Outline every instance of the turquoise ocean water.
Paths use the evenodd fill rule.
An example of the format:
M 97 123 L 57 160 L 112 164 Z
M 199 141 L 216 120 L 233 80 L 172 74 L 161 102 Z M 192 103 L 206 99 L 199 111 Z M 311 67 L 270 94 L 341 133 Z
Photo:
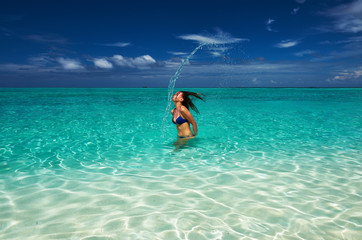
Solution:
M 234 89 L 187 89 L 205 94 L 207 102 L 195 101 L 201 115 L 193 114 L 199 126 L 199 135 L 185 143 L 177 142 L 177 132 L 169 114 L 166 122 L 165 137 L 162 139 L 162 122 L 167 102 L 167 89 L 0 89 L 0 239 L 362 239 L 362 159 L 361 155 L 362 129 L 362 89 Z

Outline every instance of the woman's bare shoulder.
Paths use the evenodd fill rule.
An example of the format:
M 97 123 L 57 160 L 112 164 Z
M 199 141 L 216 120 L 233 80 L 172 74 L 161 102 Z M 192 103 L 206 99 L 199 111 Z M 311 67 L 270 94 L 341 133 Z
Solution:
M 186 108 L 186 107 L 182 105 L 181 108 L 181 112 L 183 113 L 187 112 L 186 113 L 190 111 Z

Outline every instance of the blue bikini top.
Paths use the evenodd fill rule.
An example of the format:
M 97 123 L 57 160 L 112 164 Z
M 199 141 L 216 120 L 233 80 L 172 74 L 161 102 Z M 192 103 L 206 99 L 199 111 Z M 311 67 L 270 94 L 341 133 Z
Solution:
M 172 121 L 175 125 L 176 124 L 180 125 L 186 122 L 188 122 L 188 120 L 181 117 L 181 113 L 177 119 L 176 118 L 176 123 L 173 119 L 173 115 L 172 117 Z M 180 114 L 180 111 L 179 112 Z

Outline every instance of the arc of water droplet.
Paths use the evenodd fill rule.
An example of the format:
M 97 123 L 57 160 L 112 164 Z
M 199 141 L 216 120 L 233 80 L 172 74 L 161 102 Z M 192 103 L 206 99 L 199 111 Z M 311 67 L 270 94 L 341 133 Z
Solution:
M 183 67 L 189 60 L 199 49 L 208 44 L 209 43 L 202 43 L 192 51 L 182 62 L 178 69 L 170 80 L 170 82 L 168 88 L 168 104 L 166 108 L 163 120 L 162 129 L 163 129 L 162 136 L 163 137 L 164 137 L 165 131 L 165 124 L 168 114 L 170 110 L 171 103 L 173 95 L 173 91 L 175 86 L 176 81 L 178 78 L 181 72 Z

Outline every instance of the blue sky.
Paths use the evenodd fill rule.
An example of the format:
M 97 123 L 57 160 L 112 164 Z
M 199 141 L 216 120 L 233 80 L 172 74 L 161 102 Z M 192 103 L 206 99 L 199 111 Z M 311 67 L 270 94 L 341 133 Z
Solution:
M 175 87 L 362 87 L 362 0 L 345 1 L 337 0 L 329 0 L 231 1 L 136 1 L 14 1 L 2 1 L 0 11 L 0 87 L 167 87 L 171 78 L 184 58 L 203 42 L 210 43 L 196 53 L 185 66 L 177 82 Z

